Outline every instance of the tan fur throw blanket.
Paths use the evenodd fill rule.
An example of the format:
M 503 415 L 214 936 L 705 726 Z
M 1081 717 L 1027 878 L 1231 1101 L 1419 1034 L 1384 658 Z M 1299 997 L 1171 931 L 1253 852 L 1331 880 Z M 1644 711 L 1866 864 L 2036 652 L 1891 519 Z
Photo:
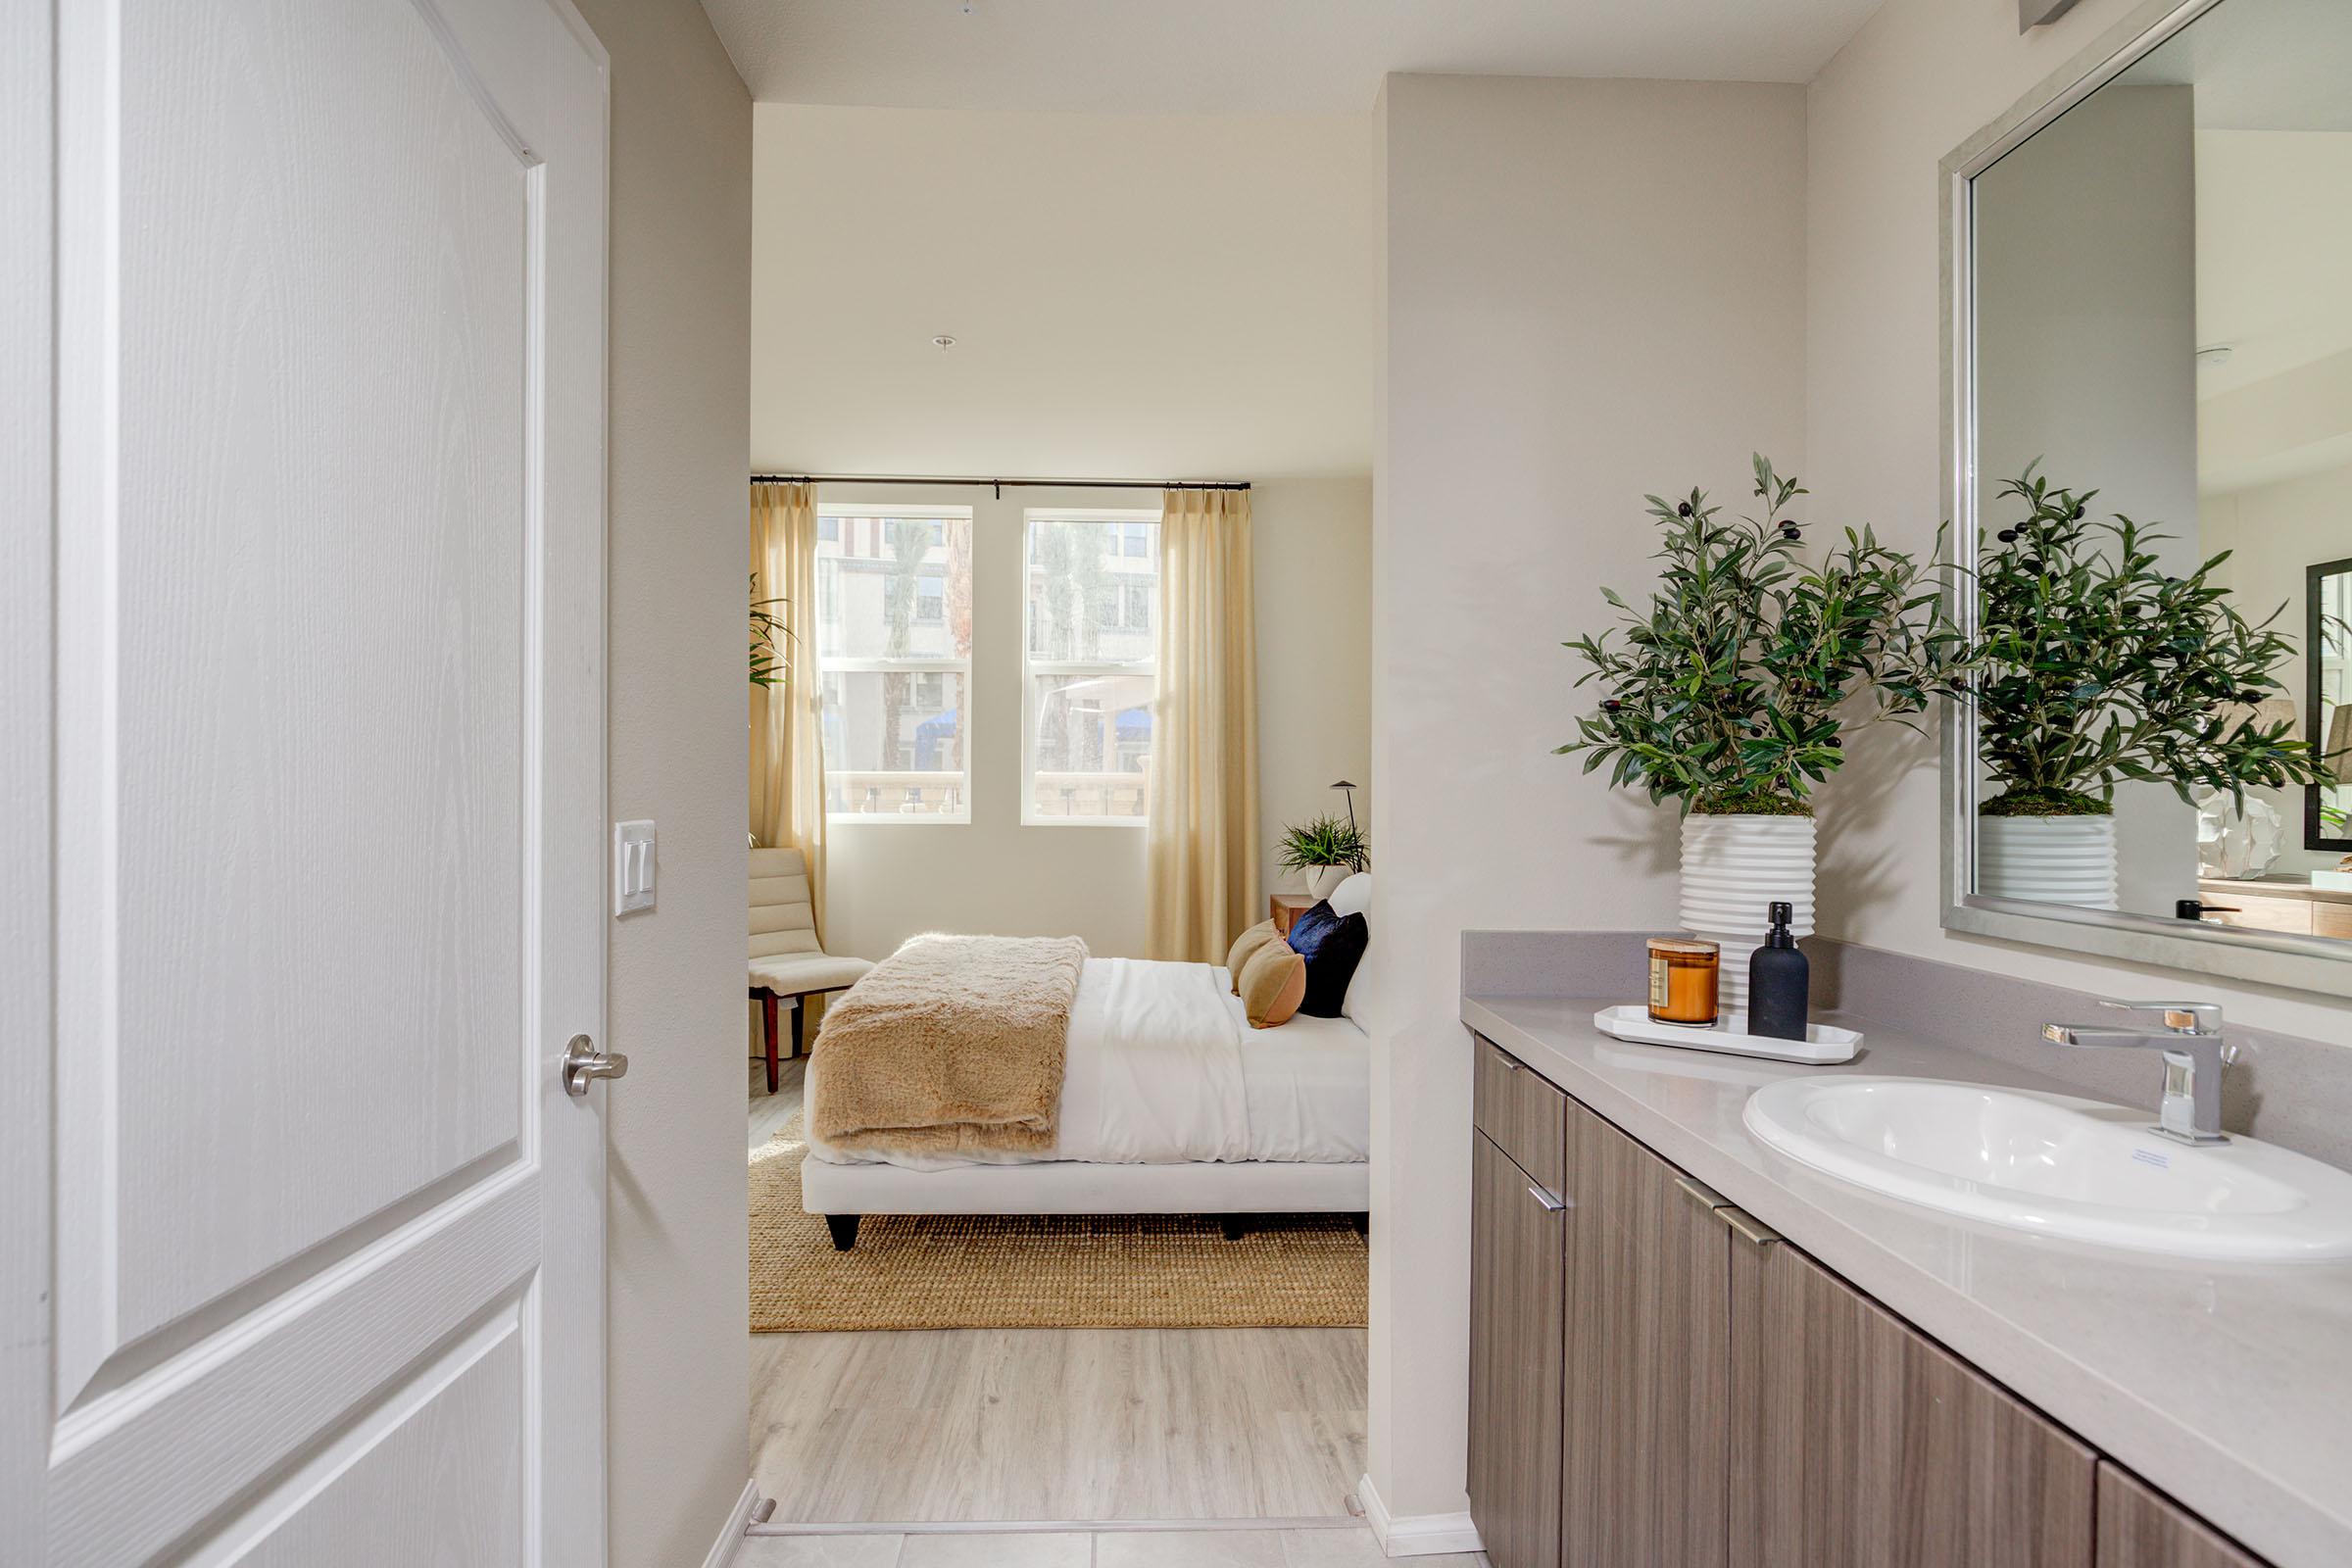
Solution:
M 844 1152 L 953 1156 L 979 1152 L 1050 1152 L 1054 1145 L 1071 1010 L 1087 951 L 1081 939 L 929 935 L 912 938 L 830 1005 L 812 1051 L 809 1130 L 816 1140 Z

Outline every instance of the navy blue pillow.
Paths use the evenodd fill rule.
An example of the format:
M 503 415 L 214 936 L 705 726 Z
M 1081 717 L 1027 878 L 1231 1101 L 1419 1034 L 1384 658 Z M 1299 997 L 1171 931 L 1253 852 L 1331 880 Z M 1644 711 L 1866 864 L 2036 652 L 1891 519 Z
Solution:
M 1348 987 L 1368 944 L 1368 926 L 1362 913 L 1337 915 L 1325 900 L 1296 917 L 1287 938 L 1289 946 L 1306 960 L 1306 992 L 1298 1011 L 1317 1017 L 1341 1017 Z

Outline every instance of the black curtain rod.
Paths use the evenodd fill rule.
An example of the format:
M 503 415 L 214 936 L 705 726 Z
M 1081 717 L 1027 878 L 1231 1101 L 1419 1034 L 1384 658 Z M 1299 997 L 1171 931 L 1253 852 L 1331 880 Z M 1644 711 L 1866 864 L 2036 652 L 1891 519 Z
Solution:
M 1010 487 L 1247 491 L 1252 487 L 1250 481 L 1181 481 L 1175 480 L 1007 478 L 821 474 L 754 474 L 750 478 L 752 483 L 844 483 L 912 485 L 989 486 L 1001 499 L 1002 489 Z

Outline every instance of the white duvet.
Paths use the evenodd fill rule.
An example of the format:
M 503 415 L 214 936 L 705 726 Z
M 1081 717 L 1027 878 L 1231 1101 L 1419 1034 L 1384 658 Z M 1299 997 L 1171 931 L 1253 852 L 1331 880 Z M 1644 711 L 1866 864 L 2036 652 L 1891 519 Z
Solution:
M 1055 1148 L 1050 1153 L 993 1153 L 967 1158 L 845 1153 L 811 1140 L 810 1157 L 837 1163 L 884 1162 L 916 1169 L 1058 1160 L 1152 1164 L 1204 1161 L 1356 1162 L 1369 1158 L 1369 1043 L 1352 1021 L 1298 1016 L 1279 1028 L 1252 1031 L 1223 968 L 1204 964 L 1089 957 L 1084 965 L 1072 1011 Z M 821 1051 L 811 1057 L 807 1090 L 812 1104 L 823 1093 Z

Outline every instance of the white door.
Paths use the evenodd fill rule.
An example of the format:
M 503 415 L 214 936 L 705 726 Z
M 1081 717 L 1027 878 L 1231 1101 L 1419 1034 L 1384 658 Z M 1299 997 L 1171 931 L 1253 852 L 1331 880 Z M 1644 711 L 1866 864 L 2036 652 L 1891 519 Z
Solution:
M 603 1097 L 565 1095 L 556 1064 L 571 1035 L 602 1036 L 605 55 L 565 0 L 69 0 L 9 6 L 0 26 L 0 1562 L 585 1565 L 604 1559 Z

